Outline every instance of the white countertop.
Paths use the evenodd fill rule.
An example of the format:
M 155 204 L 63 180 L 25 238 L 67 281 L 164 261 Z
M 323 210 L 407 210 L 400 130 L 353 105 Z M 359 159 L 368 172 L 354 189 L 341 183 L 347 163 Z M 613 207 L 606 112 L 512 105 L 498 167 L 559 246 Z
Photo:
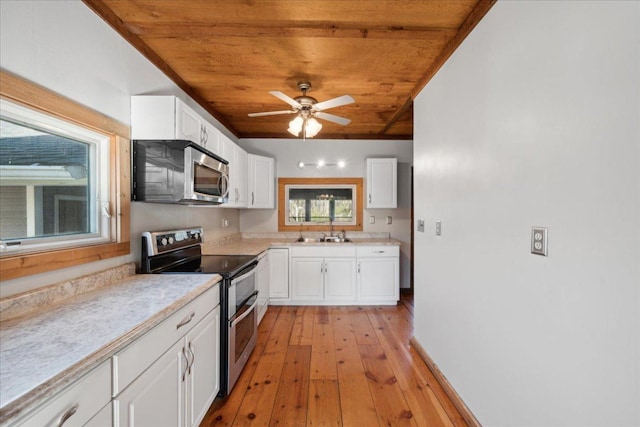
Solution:
M 34 407 L 91 370 L 220 281 L 219 275 L 183 274 L 180 275 L 137 275 L 127 278 L 116 284 L 81 294 L 10 320 L 3 320 L 0 326 L 0 424 Z

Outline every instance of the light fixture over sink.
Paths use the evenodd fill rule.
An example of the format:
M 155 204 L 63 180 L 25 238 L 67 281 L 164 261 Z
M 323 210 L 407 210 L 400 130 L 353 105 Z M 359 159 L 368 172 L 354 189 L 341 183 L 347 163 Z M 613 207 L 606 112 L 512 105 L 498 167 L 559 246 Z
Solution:
M 333 122 L 341 125 L 345 125 L 349 124 L 351 120 L 346 118 L 323 112 L 325 110 L 349 104 L 356 101 L 350 96 L 345 95 L 325 101 L 319 102 L 313 97 L 307 96 L 307 92 L 311 87 L 310 82 L 298 82 L 298 89 L 302 91 L 302 95 L 292 98 L 279 91 L 269 91 L 270 94 L 288 103 L 293 108 L 290 110 L 286 110 L 256 113 L 250 113 L 249 117 L 256 117 L 285 114 L 298 114 L 289 124 L 288 132 L 295 136 L 301 136 L 304 138 L 314 138 L 322 128 L 322 124 L 315 119 L 321 119 Z

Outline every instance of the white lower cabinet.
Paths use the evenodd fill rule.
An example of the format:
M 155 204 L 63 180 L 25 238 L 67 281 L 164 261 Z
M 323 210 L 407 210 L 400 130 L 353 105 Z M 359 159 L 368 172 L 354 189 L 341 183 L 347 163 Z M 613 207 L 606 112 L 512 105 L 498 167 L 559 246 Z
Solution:
M 111 425 L 111 413 L 109 407 L 107 414 L 103 413 L 104 406 L 109 404 L 111 397 L 111 369 L 109 361 L 106 361 L 48 402 L 33 414 L 11 425 L 24 427 L 37 426 L 56 426 L 73 427 L 86 425 L 100 427 Z M 98 424 L 99 420 L 107 420 L 107 424 Z M 100 419 L 93 420 L 94 416 Z
M 291 263 L 292 301 L 302 303 L 309 302 L 327 304 L 348 302 L 356 300 L 356 253 L 354 247 L 342 247 L 311 246 L 307 247 L 292 248 Z
M 156 361 L 139 377 L 116 398 L 115 404 L 119 427 L 135 427 L 169 425 L 178 427 L 199 425 L 219 390 L 219 349 L 220 307 L 218 306 L 181 339 L 175 344 Z
M 258 297 L 257 312 L 258 310 L 258 323 L 260 323 L 268 307 L 270 291 L 270 252 L 269 250 L 259 255 L 258 260 L 258 264 L 256 270 L 256 286 L 259 292 Z
M 269 285 L 269 292 L 270 302 L 276 302 L 290 299 L 289 286 L 289 248 L 269 248 L 269 272 L 270 276 Z
M 185 370 L 188 363 L 183 352 L 184 344 L 181 340 L 172 347 L 146 371 L 118 396 L 114 402 L 119 426 L 124 427 L 134 427 L 169 425 L 179 427 L 185 426 L 184 419 L 185 396 L 184 390 Z
M 396 246 L 368 246 L 358 248 L 358 296 L 359 300 L 367 302 L 391 302 L 398 301 L 399 297 L 399 248 Z

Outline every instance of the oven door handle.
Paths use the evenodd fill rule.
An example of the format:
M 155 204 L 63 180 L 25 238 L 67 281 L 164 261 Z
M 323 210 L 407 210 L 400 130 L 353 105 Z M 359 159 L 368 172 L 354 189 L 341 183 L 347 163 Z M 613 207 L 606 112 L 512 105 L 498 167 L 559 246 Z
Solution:
M 235 315 L 229 320 L 230 324 L 229 328 L 232 328 L 246 317 L 255 309 L 257 305 L 258 299 L 257 300 L 258 291 L 256 291 L 245 301 L 248 302 L 252 299 L 254 300 L 249 308 Z M 246 307 L 246 302 L 245 305 Z
M 234 286 L 239 282 L 245 279 L 250 276 L 255 274 L 255 270 L 256 270 L 254 265 L 258 263 L 256 262 L 249 271 L 241 276 L 233 278 L 231 282 L 230 287 Z

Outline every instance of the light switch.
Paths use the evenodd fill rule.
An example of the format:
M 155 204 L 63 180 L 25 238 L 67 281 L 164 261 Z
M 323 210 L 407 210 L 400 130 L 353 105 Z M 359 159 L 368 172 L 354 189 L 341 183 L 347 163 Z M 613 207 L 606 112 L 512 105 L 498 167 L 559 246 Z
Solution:
M 424 232 L 424 220 L 418 219 L 417 222 L 417 231 L 420 232 Z
M 441 221 L 436 221 L 435 226 L 435 232 L 436 236 L 441 236 Z
M 538 255 L 547 256 L 548 231 L 547 228 L 539 227 L 532 227 L 531 244 L 531 253 Z

